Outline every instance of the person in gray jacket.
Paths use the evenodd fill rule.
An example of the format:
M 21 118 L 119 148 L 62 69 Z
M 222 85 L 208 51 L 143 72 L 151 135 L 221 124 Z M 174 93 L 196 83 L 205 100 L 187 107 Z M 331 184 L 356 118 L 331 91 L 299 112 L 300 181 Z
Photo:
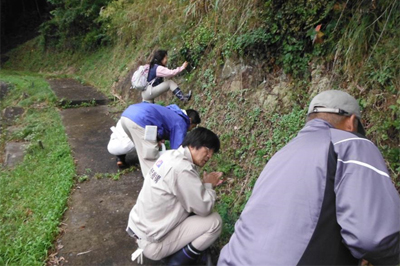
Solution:
M 220 183 L 221 172 L 203 173 L 203 180 L 201 180 L 198 168 L 204 166 L 214 153 L 218 152 L 220 147 L 219 137 L 206 128 L 198 127 L 187 135 L 178 149 L 166 151 L 154 164 L 147 175 L 137 200 L 129 215 L 127 231 L 129 235 L 137 239 L 139 251 L 152 260 L 160 260 L 169 256 L 166 260 L 169 265 L 189 265 L 195 262 L 200 256 L 220 235 L 222 227 L 222 220 L 218 213 L 212 211 L 217 197 L 213 188 Z
M 398 193 L 393 184 L 380 151 L 373 143 L 364 137 L 365 133 L 360 121 L 361 115 L 358 102 L 344 91 L 330 90 L 318 94 L 310 103 L 306 125 L 293 140 L 275 154 L 267 164 L 257 180 L 252 194 L 235 226 L 235 231 L 229 242 L 222 250 L 217 265 L 356 265 L 367 262 L 376 265 L 399 265 L 400 200 Z

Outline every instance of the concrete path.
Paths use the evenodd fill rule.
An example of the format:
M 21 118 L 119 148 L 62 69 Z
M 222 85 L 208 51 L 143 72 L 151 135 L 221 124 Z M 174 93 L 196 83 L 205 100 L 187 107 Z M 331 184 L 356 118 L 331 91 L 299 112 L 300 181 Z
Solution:
M 55 93 L 57 97 L 60 101 L 62 105 L 78 105 L 82 103 L 90 103 L 94 101 L 98 104 L 107 104 L 108 100 L 106 96 L 99 92 L 92 86 L 87 86 L 83 85 L 77 81 L 72 79 L 53 79 L 48 81 L 52 89 Z
M 137 265 L 130 261 L 130 257 L 137 247 L 135 241 L 126 234 L 125 230 L 129 213 L 135 202 L 143 182 L 140 171 L 136 171 L 123 175 L 116 181 L 106 177 L 100 178 L 105 174 L 116 175 L 118 171 L 114 157 L 107 152 L 107 145 L 111 133 L 110 128 L 116 123 L 110 115 L 106 105 L 65 109 L 60 111 L 76 164 L 76 171 L 79 176 L 88 178 L 88 180 L 81 183 L 77 183 L 72 192 L 68 203 L 68 207 L 62 223 L 62 231 L 56 243 L 57 250 L 50 264 L 73 265 Z M 99 104 L 106 103 L 105 97 L 91 87 L 84 86 L 71 79 L 61 80 L 50 80 L 49 83 L 59 99 L 68 104 L 73 103 L 91 102 L 93 99 L 92 95 L 96 95 L 96 100 Z M 137 162 L 134 157 L 128 157 L 128 162 L 133 163 Z M 151 261 L 145 260 L 145 264 L 156 264 Z

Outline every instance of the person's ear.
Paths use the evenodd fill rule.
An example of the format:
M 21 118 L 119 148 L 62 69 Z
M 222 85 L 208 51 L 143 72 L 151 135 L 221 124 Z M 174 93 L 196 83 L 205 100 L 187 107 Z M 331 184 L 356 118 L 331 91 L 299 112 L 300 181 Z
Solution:
M 352 115 L 346 119 L 345 118 L 344 125 L 344 130 L 351 132 L 357 132 L 357 118 L 354 114 Z

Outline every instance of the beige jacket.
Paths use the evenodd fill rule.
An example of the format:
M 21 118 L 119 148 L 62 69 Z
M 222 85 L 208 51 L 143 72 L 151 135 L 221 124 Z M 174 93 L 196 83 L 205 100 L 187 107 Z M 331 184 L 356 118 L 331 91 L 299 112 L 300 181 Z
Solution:
M 128 226 L 139 238 L 144 239 L 150 242 L 157 242 L 188 217 L 191 212 L 201 216 L 206 216 L 211 214 L 216 198 L 216 194 L 211 184 L 203 184 L 196 166 L 194 165 L 189 148 L 180 146 L 177 150 L 171 150 L 164 153 L 155 163 L 147 175 L 135 205 L 132 209 L 129 216 Z

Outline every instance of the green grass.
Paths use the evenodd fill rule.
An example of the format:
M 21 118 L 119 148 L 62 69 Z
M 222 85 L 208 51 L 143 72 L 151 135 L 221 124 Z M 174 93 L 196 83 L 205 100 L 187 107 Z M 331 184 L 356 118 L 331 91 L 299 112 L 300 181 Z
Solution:
M 66 208 L 66 203 L 75 175 L 75 168 L 66 136 L 59 114 L 55 106 L 55 97 L 45 80 L 40 76 L 27 73 L 20 73 L 0 70 L 0 80 L 12 84 L 12 88 L 1 104 L 2 109 L 8 106 L 20 106 L 25 108 L 25 114 L 16 120 L 17 131 L 12 134 L 3 133 L 1 140 L 2 147 L 7 140 L 28 142 L 28 146 L 23 162 L 19 164 L 13 169 L 1 169 L 0 177 L 0 265 L 44 265 L 48 250 L 52 247 L 55 237 L 58 233 L 58 226 L 61 218 Z M 39 144 L 39 140 L 43 145 L 44 149 Z
M 225 226 L 220 245 L 226 243 L 262 169 L 269 159 L 294 136 L 304 124 L 305 110 L 311 98 L 317 91 L 330 88 L 348 91 L 359 100 L 363 111 L 363 121 L 367 131 L 367 137 L 377 144 L 383 154 L 396 187 L 400 192 L 400 122 L 400 79 L 398 47 L 400 43 L 399 12 L 400 1 L 383 1 L 376 5 L 374 1 L 309 1 L 270 1 L 240 0 L 170 1 L 115 1 L 103 8 L 99 18 L 107 28 L 107 33 L 112 40 L 111 45 L 102 45 L 94 50 L 68 50 L 42 46 L 40 38 L 34 39 L 8 53 L 10 60 L 3 66 L 11 69 L 26 70 L 57 76 L 61 74 L 95 86 L 108 96 L 115 92 L 113 86 L 126 77 L 128 72 L 138 64 L 147 61 L 154 50 L 161 48 L 169 51 L 169 67 L 176 67 L 186 59 L 191 66 L 175 80 L 184 89 L 192 89 L 193 97 L 188 107 L 199 111 L 203 120 L 202 124 L 219 135 L 222 143 L 221 152 L 207 165 L 206 169 L 223 171 L 232 182 L 219 188 L 217 208 L 224 220 Z M 35 101 L 40 103 L 47 96 L 23 99 L 22 91 L 12 99 L 19 106 L 34 106 Z M 222 71 L 229 58 L 232 66 L 238 66 L 237 73 L 229 78 L 222 77 Z M 314 29 L 321 23 L 324 35 L 321 43 L 312 44 L 311 39 L 316 33 Z M 122 112 L 126 105 L 135 101 L 132 97 L 121 102 L 114 102 L 114 108 Z M 16 135 L 22 139 L 26 133 L 39 131 L 35 123 Z M 277 106 L 260 102 L 258 98 L 266 100 L 272 96 L 279 98 Z M 164 98 L 163 104 L 178 103 L 174 98 Z M 24 84 L 24 89 L 29 89 L 32 82 L 28 79 Z M 330 81 L 325 84 L 319 76 Z M 240 82 L 240 88 L 231 85 Z

